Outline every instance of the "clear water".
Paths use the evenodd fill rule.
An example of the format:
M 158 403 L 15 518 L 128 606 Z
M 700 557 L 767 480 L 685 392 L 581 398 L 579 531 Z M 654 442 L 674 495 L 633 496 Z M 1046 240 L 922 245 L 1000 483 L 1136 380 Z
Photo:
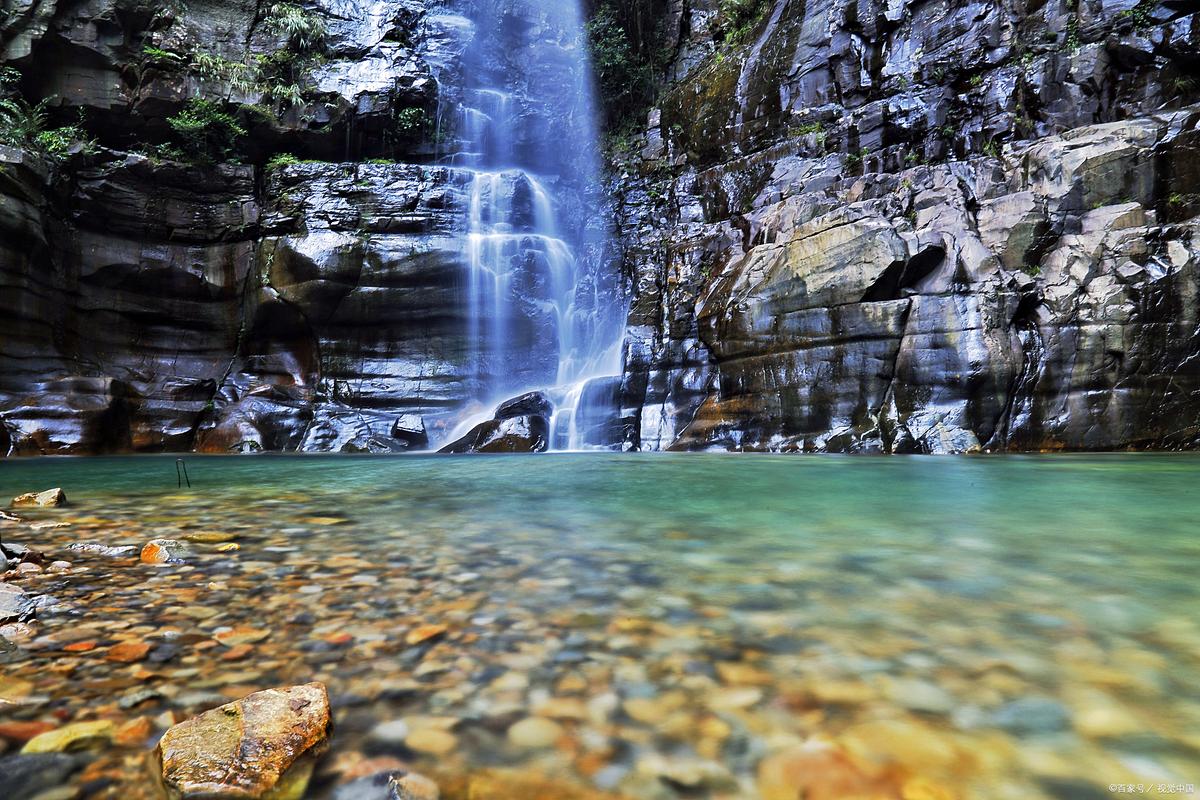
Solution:
M 76 611 L 46 616 L 7 676 L 31 680 L 49 705 L 19 711 L 29 718 L 189 714 L 253 689 L 317 679 L 328 683 L 339 710 L 333 749 L 310 794 L 327 797 L 338 779 L 329 765 L 363 753 L 395 755 L 440 778 L 449 797 L 481 770 L 501 765 L 570 785 L 637 798 L 773 798 L 769 763 L 821 742 L 886 797 L 1081 798 L 1110 796 L 1109 784 L 1142 784 L 1151 796 L 1189 796 L 1158 787 L 1200 782 L 1199 457 L 1170 455 L 914 458 L 560 455 L 525 458 L 188 458 L 193 490 L 177 490 L 174 458 L 0 461 L 0 497 L 61 484 L 75 505 L 37 515 L 71 527 L 2 533 L 58 555 L 71 540 L 135 545 L 196 530 L 237 534 L 238 552 L 201 545 L 187 567 L 155 567 L 70 554 L 72 573 L 20 579 L 30 592 L 42 587 Z M 138 679 L 129 668 L 63 652 L 71 637 L 156 639 L 171 629 L 191 635 L 181 657 Z M 430 717 L 451 718 L 456 746 L 436 757 L 370 739 L 374 724 L 400 718 L 418 726 Z M 223 648 L 198 645 L 223 627 L 247 624 L 274 631 L 241 662 L 222 662 Z M 508 740 L 508 725 L 537 714 L 557 716 L 563 737 L 552 746 L 529 751 Z M 105 751 L 130 793 L 143 780 L 138 747 Z M 406 632 L 427 623 L 449 626 L 433 645 L 407 646 Z M 126 710 L 113 701 L 148 684 L 163 695 Z M 804 784 L 809 798 L 838 797 L 837 791 Z M 323 646 L 335 633 L 350 633 L 352 642 Z

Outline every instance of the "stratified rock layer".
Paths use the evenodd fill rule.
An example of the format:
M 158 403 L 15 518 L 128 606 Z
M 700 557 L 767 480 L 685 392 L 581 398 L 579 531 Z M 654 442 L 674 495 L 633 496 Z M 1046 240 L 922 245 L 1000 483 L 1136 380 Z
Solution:
M 631 154 L 618 159 L 610 186 L 632 297 L 624 376 L 589 389 L 604 415 L 575 421 L 590 441 L 637 449 L 923 452 L 1197 447 L 1200 442 L 1200 148 L 1197 13 L 1187 4 L 1096 0 L 1048 4 L 855 0 L 769 0 L 743 40 L 725 42 L 718 2 L 669 0 L 664 20 L 670 79 Z M 193 51 L 247 65 L 288 47 L 285 35 L 266 24 L 273 2 L 215 0 L 195 14 L 123 0 L 99 0 L 84 7 L 48 0 L 12 17 L 0 32 L 0 66 L 15 66 L 28 99 L 51 98 L 50 123 L 84 122 L 100 149 L 57 169 L 26 150 L 0 148 L 0 453 L 336 451 L 388 453 L 445 446 L 478 387 L 463 284 L 471 176 L 449 165 L 463 143 L 446 113 L 462 100 L 476 1 L 358 0 L 313 6 L 327 29 L 321 56 L 300 69 L 298 105 L 280 105 L 259 86 L 236 86 L 186 67 Z M 228 102 L 248 129 L 241 163 L 187 166 L 159 157 L 172 117 L 193 94 Z M 517 149 L 555 148 L 564 121 L 522 105 Z M 485 423 L 480 446 L 502 450 L 541 436 L 538 419 Z M 541 30 L 547 21 L 532 7 L 512 6 L 512 29 Z M 554 60 L 553 47 L 506 57 Z M 552 373 L 551 352 L 527 374 Z M 553 186 L 564 201 L 586 187 Z M 266 168 L 275 153 L 294 157 Z
M 673 84 L 615 183 L 626 250 L 636 284 L 623 406 L 627 448 L 919 452 L 1195 447 L 1200 439 L 1200 251 L 1195 186 L 1200 160 L 1196 85 L 1184 80 L 1195 52 L 1195 13 L 1157 4 L 999 5 L 776 0 L 741 45 L 716 55 L 710 4 L 675 2 L 680 42 Z

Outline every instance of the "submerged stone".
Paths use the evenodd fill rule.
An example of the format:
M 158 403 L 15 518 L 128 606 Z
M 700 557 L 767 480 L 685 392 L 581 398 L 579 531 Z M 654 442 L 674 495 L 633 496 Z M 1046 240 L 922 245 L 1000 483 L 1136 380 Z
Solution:
M 12 584 L 0 583 L 0 623 L 29 619 L 34 613 L 36 605 L 33 599 L 21 588 Z
M 1071 715 L 1067 708 L 1060 702 L 1051 698 L 1029 697 L 1010 702 L 999 708 L 993 715 L 993 721 L 995 725 L 1018 735 L 1034 735 L 1054 733 L 1067 729 L 1071 723 Z
M 79 763 L 74 757 L 60 753 L 0 755 L 0 796 L 6 800 L 29 800 L 47 791 L 66 784 L 72 775 L 79 768 Z
M 116 729 L 114 723 L 108 720 L 75 723 L 38 735 L 26 743 L 22 750 L 23 754 L 56 753 L 76 751 L 108 743 L 112 739 Z
M 140 558 L 143 563 L 156 564 L 177 564 L 185 562 L 192 552 L 188 544 L 184 541 L 164 539 L 157 539 L 149 542 L 141 549 Z

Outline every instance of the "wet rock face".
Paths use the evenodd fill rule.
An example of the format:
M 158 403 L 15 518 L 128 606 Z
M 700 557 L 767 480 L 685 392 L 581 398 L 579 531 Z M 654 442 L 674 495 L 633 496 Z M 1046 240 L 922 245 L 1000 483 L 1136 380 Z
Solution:
M 686 3 L 675 76 L 633 156 L 618 164 L 614 185 L 626 258 L 635 288 L 622 402 L 626 448 L 904 452 L 1148 447 L 1189 448 L 1200 445 L 1200 302 L 1199 206 L 1190 187 L 1200 159 L 1196 88 L 1179 88 L 1171 77 L 1185 73 L 1194 13 L 1155 6 L 1140 17 L 1115 6 L 1017 8 L 959 2 L 935 6 L 777 0 L 742 45 L 716 57 L 708 3 Z
M 17 69 L 20 84 L 0 91 L 51 100 L 48 125 L 82 122 L 98 151 L 56 166 L 30 151 L 0 146 L 0 430 L 0 455 L 186 451 L 213 453 L 271 451 L 394 453 L 443 445 L 478 387 L 472 368 L 465 278 L 471 175 L 446 166 L 465 145 L 454 121 L 479 28 L 469 20 L 491 8 L 499 38 L 529 28 L 544 51 L 504 55 L 551 69 L 567 43 L 553 44 L 556 12 L 458 2 L 336 0 L 303 7 L 324 28 L 320 42 L 304 53 L 271 19 L 278 4 L 267 0 L 213 0 L 187 12 L 129 0 L 98 0 L 83 7 L 51 0 L 12 17 L 0 32 L 0 66 Z M 195 95 L 217 102 L 247 130 L 231 163 L 184 164 L 163 147 L 180 145 L 168 122 Z M 544 150 L 562 134 L 550 108 L 521 106 L 519 150 Z M 537 385 L 556 370 L 557 354 L 548 350 L 513 367 L 517 385 Z M 544 287 L 533 285 L 515 290 L 513 303 L 540 312 Z M 563 198 L 574 198 L 582 187 L 555 185 Z M 282 62 L 287 74 L 265 79 Z M 299 91 L 295 104 L 279 95 Z
M 671 81 L 632 152 L 616 164 L 610 187 L 632 298 L 621 384 L 593 387 L 604 413 L 580 422 L 588 442 L 642 448 L 919 452 L 1197 446 L 1200 396 L 1196 230 L 1200 176 L 1195 12 L 1181 3 L 934 4 L 775 0 L 739 44 L 717 43 L 718 3 L 674 0 L 665 19 Z M 0 30 L 0 66 L 16 67 L 27 98 L 51 97 L 51 124 L 71 124 L 80 112 L 100 151 L 58 168 L 24 150 L 0 145 L 0 453 L 325 451 L 388 454 L 445 445 L 477 387 L 462 276 L 471 179 L 436 158 L 464 145 L 437 112 L 461 101 L 479 15 L 494 3 L 336 0 L 312 7 L 326 29 L 318 57 L 297 66 L 298 105 L 281 104 L 260 80 L 233 84 L 187 65 L 194 47 L 228 65 L 257 63 L 289 44 L 269 23 L 269 0 L 212 0 L 197 14 L 126 0 L 34 3 Z M 157 146 L 172 141 L 168 122 L 194 94 L 229 101 L 247 130 L 239 163 L 189 166 L 161 158 Z M 487 56 L 482 71 L 554 64 L 553 7 L 502 10 L 501 36 L 535 30 L 538 47 Z M 538 449 L 549 437 L 539 411 L 483 423 L 469 447 Z M 520 103 L 516 153 L 558 151 L 563 125 L 534 104 Z M 517 358 L 515 388 L 554 371 L 554 354 Z M 514 299 L 536 321 L 538 286 Z M 305 161 L 267 169 L 268 157 L 284 152 Z M 584 187 L 554 186 L 557 197 L 583 193 Z
M 446 446 L 440 452 L 450 454 L 487 453 L 527 453 L 544 452 L 549 448 L 551 419 L 554 411 L 553 403 L 547 395 L 541 392 L 532 392 L 506 401 L 498 407 L 492 420 L 478 424 L 465 436 Z

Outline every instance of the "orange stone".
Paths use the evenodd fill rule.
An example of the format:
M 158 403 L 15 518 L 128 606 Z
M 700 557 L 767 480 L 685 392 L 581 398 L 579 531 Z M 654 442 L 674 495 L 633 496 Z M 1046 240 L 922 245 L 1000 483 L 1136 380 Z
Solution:
M 0 722 L 0 738 L 13 742 L 23 743 L 41 734 L 57 728 L 57 724 L 41 721 L 12 721 L 10 722 Z
M 75 642 L 67 645 L 62 649 L 67 652 L 76 653 L 88 652 L 97 648 L 97 642 L 93 641 L 83 641 L 79 642 Z
M 129 747 L 135 747 L 143 745 L 149 738 L 153 730 L 152 723 L 148 717 L 138 717 L 120 726 L 114 736 L 114 741 L 119 745 Z
M 471 775 L 467 796 L 468 800 L 496 800 L 500 798 L 526 800 L 616 800 L 615 796 L 571 782 L 555 779 L 535 773 L 512 769 L 490 769 Z
M 407 635 L 405 640 L 408 645 L 416 645 L 433 640 L 442 636 L 447 632 L 447 625 L 430 624 L 420 626 L 410 631 Z
M 130 664 L 144 660 L 151 649 L 149 644 L 141 642 L 123 642 L 111 647 L 104 656 L 107 661 Z
M 249 656 L 254 650 L 253 646 L 249 644 L 240 644 L 233 647 L 225 653 L 221 655 L 221 660 L 226 662 L 239 661 Z
M 238 626 L 230 630 L 218 633 L 213 637 L 221 643 L 228 646 L 256 643 L 269 637 L 271 631 L 247 626 Z
M 394 771 L 399 772 L 406 772 L 410 769 L 407 764 L 395 758 L 386 756 L 373 758 L 363 758 L 347 765 L 338 770 L 341 774 L 341 782 L 349 782 L 360 778 L 369 777 L 384 772 Z
M 867 774 L 851 760 L 845 752 L 833 744 L 811 739 L 803 744 L 763 759 L 758 766 L 757 785 L 762 800 L 843 800 L 847 798 L 894 798 L 898 795 L 879 780 Z

